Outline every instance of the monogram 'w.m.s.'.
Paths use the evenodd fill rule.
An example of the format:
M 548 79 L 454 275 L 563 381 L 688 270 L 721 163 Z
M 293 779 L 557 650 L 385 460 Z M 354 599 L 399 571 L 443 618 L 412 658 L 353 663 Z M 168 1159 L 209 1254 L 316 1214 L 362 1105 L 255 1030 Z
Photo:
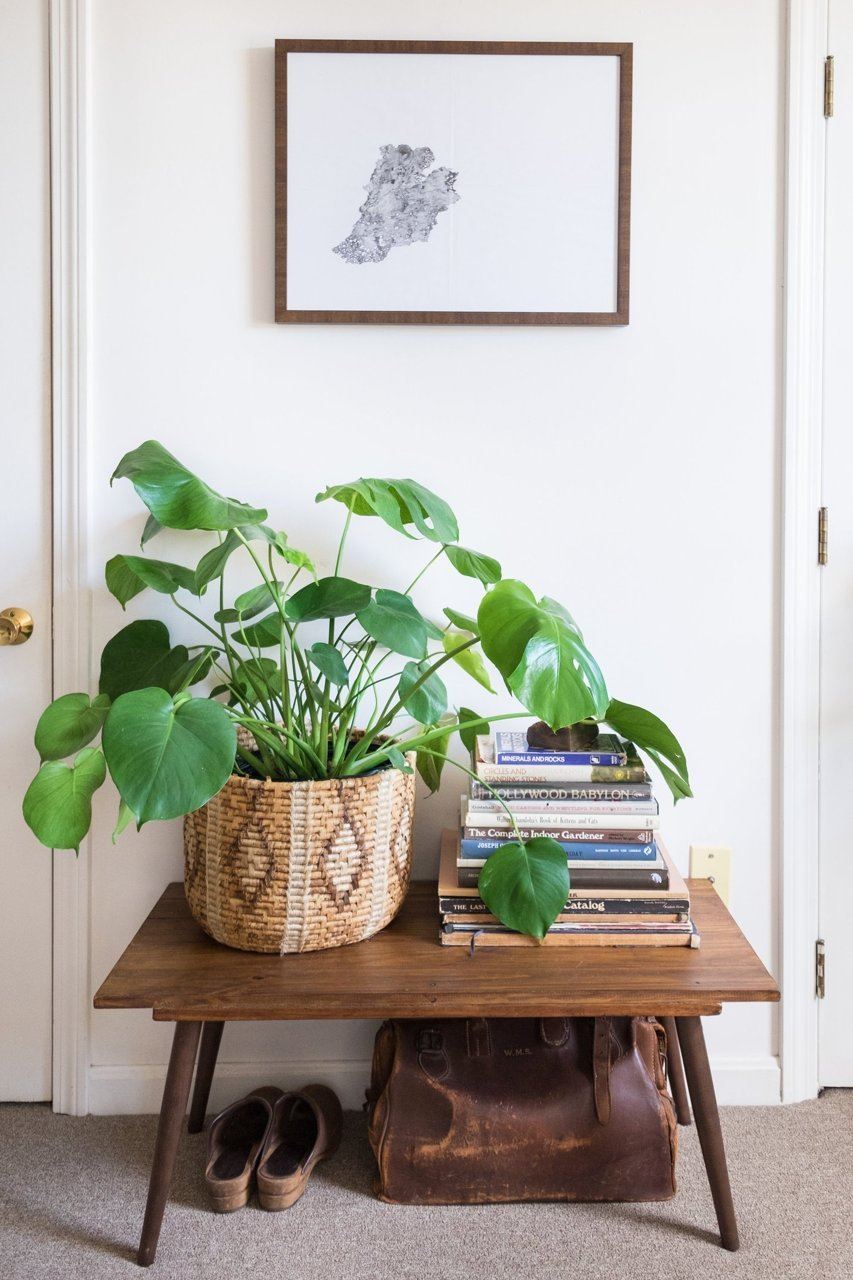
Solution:
M 377 1035 L 368 1101 L 370 1141 L 377 1161 L 377 1193 L 385 1202 L 451 1204 L 532 1200 L 649 1201 L 670 1199 L 675 1192 L 676 1118 L 664 1077 L 665 1029 L 652 1018 L 606 1018 L 486 1019 L 385 1022 Z

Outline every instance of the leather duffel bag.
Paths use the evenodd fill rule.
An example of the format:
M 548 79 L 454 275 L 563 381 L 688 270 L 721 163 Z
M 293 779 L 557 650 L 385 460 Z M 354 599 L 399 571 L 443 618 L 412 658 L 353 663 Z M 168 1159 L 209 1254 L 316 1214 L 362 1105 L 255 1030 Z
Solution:
M 381 1199 L 391 1203 L 450 1204 L 548 1200 L 587 1201 L 648 1201 L 669 1199 L 675 1193 L 676 1119 L 664 1076 L 665 1029 L 652 1018 L 605 1017 L 597 1018 L 390 1020 L 377 1033 L 367 1104 L 370 1142 L 377 1162 L 376 1192 Z

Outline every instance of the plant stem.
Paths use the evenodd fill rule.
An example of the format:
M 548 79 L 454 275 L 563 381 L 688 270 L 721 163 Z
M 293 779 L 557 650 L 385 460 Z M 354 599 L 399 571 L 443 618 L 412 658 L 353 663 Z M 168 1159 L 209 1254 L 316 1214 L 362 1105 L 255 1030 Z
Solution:
M 287 617 L 276 579 L 268 577 L 261 562 L 248 541 L 242 534 L 239 529 L 234 529 L 236 535 L 248 552 L 267 587 L 273 599 L 282 620 L 282 625 L 287 631 L 291 644 L 291 651 L 299 666 L 305 685 L 309 684 L 310 676 L 306 662 L 296 641 L 294 633 L 294 628 Z M 312 724 L 314 719 L 312 702 Z
M 380 713 L 379 719 L 371 724 L 365 731 L 364 739 L 356 745 L 350 759 L 353 764 L 368 751 L 373 741 L 382 730 L 392 723 L 395 717 L 405 707 L 405 701 L 401 698 L 389 709 L 389 704 L 394 696 L 393 692 Z M 459 653 L 479 642 L 480 636 L 474 636 L 452 650 L 446 652 L 429 667 L 407 693 L 406 700 L 410 699 L 439 668 L 452 659 Z
M 355 773 L 367 768 L 373 767 L 387 757 L 387 750 L 389 746 L 401 751 L 419 750 L 424 744 L 446 735 L 450 726 L 445 725 L 428 729 L 427 732 L 413 739 L 401 741 L 397 739 L 356 761 L 350 759 L 347 764 L 358 763 L 360 767 Z M 530 718 L 530 712 L 523 710 L 518 712 L 506 713 L 464 721 L 463 727 L 468 728 L 479 726 L 487 727 L 492 724 L 515 718 Z M 348 769 L 345 776 L 351 776 Z
M 352 509 L 348 507 L 345 521 L 338 548 L 334 569 L 334 576 L 338 576 L 344 548 L 352 517 Z
M 511 826 L 517 840 L 520 844 L 524 843 L 521 837 L 514 815 L 506 803 L 490 785 L 486 783 L 475 773 L 452 758 L 421 746 L 418 750 L 436 758 L 441 759 L 459 769 L 470 778 L 486 787 L 506 812 L 510 820 Z
M 412 581 L 405 589 L 403 594 L 408 595 L 432 565 L 443 553 L 447 544 L 443 543 L 439 549 L 422 568 Z

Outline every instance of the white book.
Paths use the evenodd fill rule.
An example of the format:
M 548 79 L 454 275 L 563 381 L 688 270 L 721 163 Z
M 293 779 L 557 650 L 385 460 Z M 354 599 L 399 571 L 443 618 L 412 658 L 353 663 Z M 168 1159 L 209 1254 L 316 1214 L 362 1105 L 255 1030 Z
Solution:
M 621 818 L 627 815 L 657 815 L 659 811 L 658 801 L 654 800 L 592 801 L 556 801 L 531 799 L 527 800 L 508 800 L 506 804 L 513 814 L 526 817 L 531 814 L 543 814 L 587 816 L 609 815 L 610 819 L 617 815 Z M 506 813 L 504 806 L 497 799 L 475 799 L 465 796 L 469 813 Z
M 565 830 L 571 829 L 584 830 L 600 829 L 609 830 L 650 830 L 660 828 L 660 818 L 655 812 L 640 815 L 615 813 L 583 812 L 577 814 L 532 812 L 523 810 L 514 804 L 510 808 L 518 826 Z M 461 806 L 462 824 L 467 827 L 498 828 L 512 829 L 512 823 L 506 811 L 500 808 L 487 811 L 473 809 L 467 797 L 463 796 Z
M 659 857 L 655 860 L 647 859 L 611 860 L 589 859 L 585 858 L 568 860 L 570 874 L 574 867 L 585 870 L 605 870 L 613 872 L 630 870 L 659 871 L 665 869 L 665 863 Z M 488 862 L 488 857 L 476 858 L 458 857 L 455 864 L 460 868 L 481 868 Z

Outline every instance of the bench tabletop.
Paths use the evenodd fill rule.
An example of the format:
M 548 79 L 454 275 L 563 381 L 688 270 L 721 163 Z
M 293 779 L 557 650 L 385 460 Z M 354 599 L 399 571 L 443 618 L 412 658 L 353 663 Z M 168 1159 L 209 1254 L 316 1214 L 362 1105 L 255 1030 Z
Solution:
M 707 880 L 688 881 L 694 918 L 701 935 L 701 947 L 580 947 L 467 949 L 440 945 L 436 883 L 414 881 L 399 915 L 389 927 L 365 942 L 333 950 L 278 956 L 235 951 L 209 939 L 190 915 L 181 883 L 169 885 L 95 996 L 95 1008 L 151 1008 L 157 1021 L 510 1016 L 579 1016 L 653 1013 L 660 1016 L 700 1016 L 719 1013 L 723 1002 L 778 1001 L 778 987 Z

